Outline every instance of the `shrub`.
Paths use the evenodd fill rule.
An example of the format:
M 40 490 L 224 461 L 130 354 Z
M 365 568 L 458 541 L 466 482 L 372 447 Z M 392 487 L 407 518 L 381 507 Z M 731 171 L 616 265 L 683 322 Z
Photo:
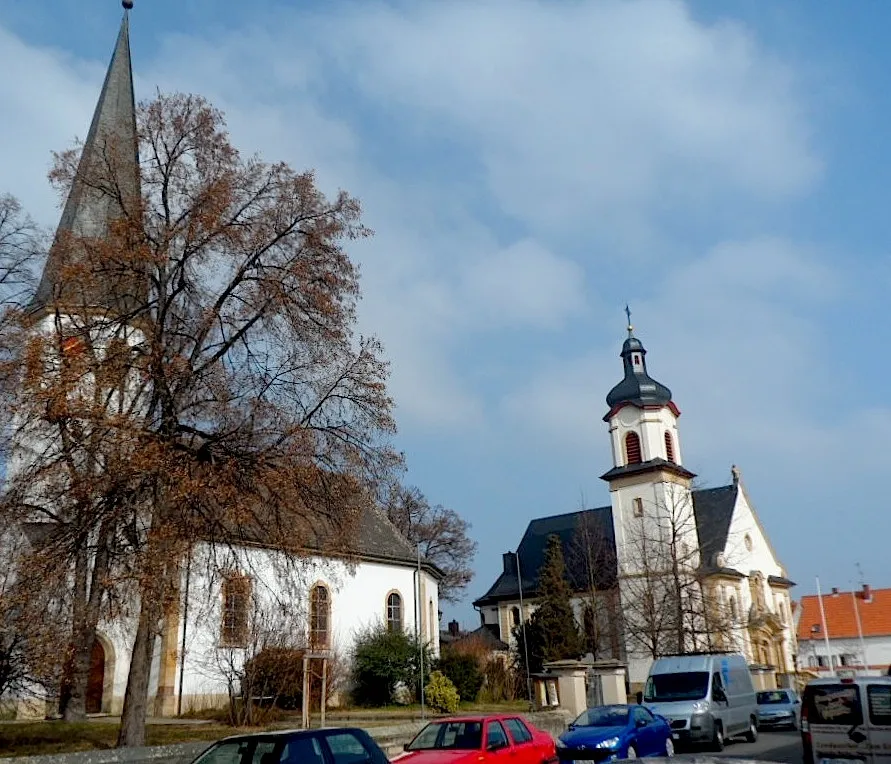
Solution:
M 353 700 L 358 705 L 384 706 L 391 702 L 398 687 L 405 687 L 414 698 L 419 684 L 419 660 L 421 647 L 416 638 L 403 632 L 391 631 L 382 626 L 370 629 L 359 635 L 355 643 L 353 661 Z M 431 665 L 429 650 L 425 644 L 424 649 L 424 667 Z
M 436 667 L 455 685 L 461 699 L 467 702 L 472 702 L 477 699 L 483 682 L 483 676 L 477 658 L 469 654 L 463 654 L 449 649 L 444 651 Z
M 266 705 L 273 705 L 287 709 L 299 708 L 302 702 L 304 650 L 292 648 L 265 648 L 245 662 L 241 684 L 243 698 Z
M 440 671 L 434 671 L 430 676 L 430 680 L 425 689 L 425 699 L 430 708 L 436 711 L 447 713 L 453 713 L 457 711 L 460 697 L 455 685 Z
M 496 657 L 489 660 L 484 668 L 484 685 L 480 695 L 481 699 L 486 702 L 495 702 L 510 701 L 518 697 L 525 697 L 526 692 L 525 685 L 518 693 L 518 684 L 525 684 L 525 676 L 519 677 L 504 660 Z

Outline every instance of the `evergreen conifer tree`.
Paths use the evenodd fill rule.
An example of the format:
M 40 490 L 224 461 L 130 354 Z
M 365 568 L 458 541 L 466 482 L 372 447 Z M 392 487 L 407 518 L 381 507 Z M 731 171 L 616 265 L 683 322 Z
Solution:
M 580 657 L 584 651 L 584 644 L 574 614 L 571 603 L 572 590 L 566 577 L 566 570 L 561 542 L 558 536 L 552 534 L 548 539 L 543 563 L 539 571 L 538 602 L 531 619 L 535 639 L 529 639 L 530 650 L 539 651 L 541 660 L 548 661 Z M 530 655 L 530 664 L 535 663 Z

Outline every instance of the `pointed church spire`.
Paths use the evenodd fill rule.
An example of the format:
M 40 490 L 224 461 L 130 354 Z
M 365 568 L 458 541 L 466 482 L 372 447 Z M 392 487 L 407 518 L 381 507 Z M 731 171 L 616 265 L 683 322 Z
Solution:
M 140 189 L 136 113 L 129 38 L 129 10 L 133 5 L 132 0 L 123 0 L 124 13 L 115 47 L 77 168 L 32 306 L 36 311 L 60 304 L 121 312 L 141 294 L 134 291 L 133 278 L 124 275 L 109 263 L 107 271 L 91 281 L 93 286 L 78 285 L 63 275 L 64 268 L 77 260 L 76 249 L 70 245 L 73 240 L 106 240 L 113 222 L 124 217 L 130 206 L 138 204 Z

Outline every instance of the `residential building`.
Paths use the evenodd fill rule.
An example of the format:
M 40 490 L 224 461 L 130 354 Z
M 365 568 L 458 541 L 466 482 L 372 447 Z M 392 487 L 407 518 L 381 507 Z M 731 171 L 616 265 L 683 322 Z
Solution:
M 815 595 L 803 596 L 798 604 L 798 662 L 801 670 L 816 675 L 828 675 L 834 671 L 851 671 L 873 675 L 886 674 L 891 666 L 891 588 L 875 589 L 865 583 L 860 590 L 852 591 L 840 591 L 835 587 L 821 598 Z

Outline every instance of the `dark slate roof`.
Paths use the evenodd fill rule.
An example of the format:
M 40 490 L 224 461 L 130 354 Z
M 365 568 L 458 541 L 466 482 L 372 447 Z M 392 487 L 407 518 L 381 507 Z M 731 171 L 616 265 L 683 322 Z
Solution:
M 611 506 L 536 519 L 530 522 L 517 550 L 522 577 L 523 595 L 532 598 L 537 594 L 538 577 L 537 573 L 543 562 L 547 537 L 553 534 L 559 535 L 567 568 L 567 577 L 571 586 L 578 592 L 587 589 L 586 566 L 576 534 L 586 524 L 591 537 L 596 539 L 602 561 L 595 580 L 598 589 L 610 588 L 616 582 L 615 540 Z M 741 572 L 716 566 L 717 553 L 725 549 L 738 488 L 733 485 L 693 491 L 693 505 L 704 568 L 709 572 L 743 576 Z M 508 552 L 503 570 L 489 590 L 480 598 L 474 602 L 475 606 L 493 604 L 503 600 L 518 600 L 519 590 L 514 560 Z
M 416 547 L 411 544 L 389 520 L 381 510 L 367 509 L 361 515 L 359 527 L 356 552 L 358 556 L 368 559 L 377 559 L 417 565 L 418 555 Z M 423 566 L 441 576 L 442 572 L 422 556 L 421 561 Z
M 543 562 L 547 538 L 551 535 L 556 535 L 560 538 L 570 586 L 577 590 L 588 589 L 587 570 L 582 543 L 578 539 L 577 532 L 585 526 L 594 541 L 591 546 L 592 550 L 600 559 L 595 575 L 596 587 L 602 589 L 610 588 L 616 581 L 615 542 L 611 507 L 607 506 L 582 511 L 536 519 L 530 522 L 517 550 L 522 578 L 523 596 L 535 597 L 538 586 L 538 572 Z M 478 605 L 506 599 L 518 599 L 519 589 L 515 564 L 505 564 L 508 570 L 504 570 L 490 589 L 473 604 Z
M 732 485 L 694 491 L 693 496 L 694 512 L 702 561 L 704 569 L 717 569 L 717 555 L 725 550 L 738 489 L 736 485 Z
M 122 219 L 125 214 L 116 192 L 98 190 L 90 177 L 102 166 L 107 166 L 114 176 L 115 183 L 125 202 L 135 203 L 140 192 L 137 126 L 129 36 L 129 20 L 126 10 L 114 50 L 81 155 L 80 162 L 60 219 L 54 244 L 50 252 L 31 306 L 32 310 L 44 309 L 58 301 L 93 307 L 110 308 L 126 312 L 143 299 L 148 280 L 139 279 L 133 284 L 133 274 L 117 272 L 111 262 L 101 284 L 90 284 L 90 294 L 61 275 L 66 265 L 70 265 L 76 256 L 71 246 L 64 246 L 63 240 L 68 234 L 81 239 L 106 239 L 112 221 Z
M 624 370 L 624 378 L 607 395 L 607 404 L 611 408 L 627 403 L 642 407 L 655 405 L 660 406 L 668 404 L 672 398 L 672 394 L 669 388 L 650 377 L 647 371 L 645 357 L 647 352 L 638 338 L 630 336 L 624 342 L 621 354 Z M 640 365 L 633 364 L 633 357 L 636 353 L 640 359 Z
M 685 468 L 675 463 L 659 457 L 643 462 L 635 463 L 612 468 L 600 478 L 607 481 L 621 477 L 638 474 L 657 469 L 666 470 L 685 478 L 693 478 L 697 476 Z

